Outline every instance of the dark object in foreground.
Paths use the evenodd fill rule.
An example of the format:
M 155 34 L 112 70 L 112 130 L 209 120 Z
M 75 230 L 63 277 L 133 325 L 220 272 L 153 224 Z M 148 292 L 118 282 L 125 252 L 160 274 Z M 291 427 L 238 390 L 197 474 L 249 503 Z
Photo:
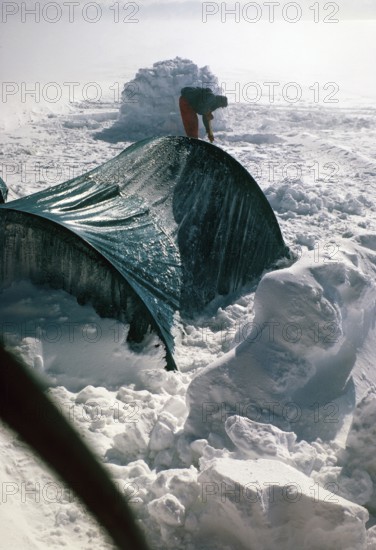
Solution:
M 277 220 L 263 192 L 249 173 L 233 158 L 221 149 L 200 140 L 185 137 L 171 136 L 135 143 L 109 162 L 77 178 L 0 206 L 0 290 L 15 281 L 25 279 L 65 290 L 76 297 L 81 304 L 91 302 L 100 316 L 115 318 L 131 325 L 130 333 L 135 341 L 140 341 L 150 324 L 165 343 L 168 367 L 174 370 L 174 342 L 171 329 L 176 311 L 187 317 L 199 314 L 215 298 L 217 306 L 228 296 L 255 282 L 262 272 L 288 253 Z
M 146 543 L 124 498 L 113 483 L 104 469 L 82 441 L 77 433 L 43 392 L 27 367 L 0 348 L 0 416 L 13 430 L 17 431 L 26 442 L 35 449 L 38 453 L 75 492 L 85 504 L 99 522 L 107 531 L 120 550 L 148 550 Z
M 0 176 L 0 204 L 2 204 L 6 202 L 8 193 L 8 188 L 6 184 L 2 178 Z

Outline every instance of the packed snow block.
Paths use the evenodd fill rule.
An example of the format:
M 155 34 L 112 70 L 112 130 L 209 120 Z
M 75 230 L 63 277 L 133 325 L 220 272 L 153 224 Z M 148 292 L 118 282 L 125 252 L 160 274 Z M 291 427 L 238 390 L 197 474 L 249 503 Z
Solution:
M 190 410 L 185 429 L 195 438 L 215 438 L 217 446 L 234 447 L 225 430 L 226 419 L 232 415 L 242 416 L 254 421 L 278 426 L 282 430 L 295 432 L 299 439 L 311 441 L 318 437 L 325 440 L 333 439 L 342 430 L 348 430 L 355 407 L 369 387 L 376 384 L 376 374 L 372 357 L 376 339 L 375 317 L 376 311 L 376 294 L 375 275 L 374 252 L 347 240 L 338 240 L 335 261 L 325 258 L 317 263 L 314 250 L 289 267 L 267 273 L 260 281 L 255 293 L 253 322 L 241 327 L 237 336 L 239 344 L 198 374 L 192 381 L 187 391 L 187 400 Z
M 267 550 L 296 548 L 310 550 L 363 550 L 366 546 L 366 523 L 368 519 L 368 513 L 366 509 L 324 489 L 307 476 L 292 467 L 281 462 L 266 459 L 252 460 L 238 460 L 230 458 L 217 458 L 205 464 L 203 470 L 197 478 L 201 487 L 201 497 L 200 530 L 205 531 L 207 539 L 212 534 L 224 541 L 228 540 L 239 549 Z
M 376 388 L 372 386 L 358 405 L 355 411 L 352 424 L 348 436 L 346 443 L 346 464 L 348 468 L 361 468 L 366 470 L 373 478 L 376 482 Z
M 75 295 L 81 303 L 91 302 L 100 315 L 118 318 L 131 324 L 130 333 L 139 339 L 151 324 L 166 344 L 169 363 L 174 368 L 172 326 L 176 311 L 184 315 L 195 315 L 214 299 L 237 292 L 260 275 L 265 268 L 287 253 L 278 223 L 268 202 L 252 176 L 235 160 L 221 149 L 202 141 L 183 137 L 166 137 L 138 142 L 107 163 L 79 177 L 0 207 L 0 284 L 3 288 L 16 280 L 29 279 L 37 283 L 47 283 Z
M 121 105 L 118 118 L 112 127 L 96 134 L 97 138 L 111 142 L 140 140 L 151 136 L 180 135 L 186 135 L 181 120 L 179 105 L 180 90 L 185 86 L 208 87 L 216 94 L 221 94 L 218 79 L 207 66 L 200 68 L 190 60 L 177 57 L 175 59 L 160 61 L 153 64 L 152 68 L 140 68 L 134 79 L 125 84 L 121 98 Z M 223 110 L 219 109 L 214 112 L 214 129 L 219 130 L 225 130 L 226 126 Z
M 356 501 L 359 497 L 363 497 L 363 501 L 369 510 L 375 511 L 376 507 L 376 395 L 376 387 L 374 386 L 368 390 L 363 398 L 358 405 L 355 411 L 352 424 L 346 442 L 346 448 L 343 457 L 344 472 L 354 482 L 351 486 L 347 487 L 351 499 Z
M 3 179 L 0 176 L 0 204 L 5 203 L 7 198 L 8 192 L 8 188 Z

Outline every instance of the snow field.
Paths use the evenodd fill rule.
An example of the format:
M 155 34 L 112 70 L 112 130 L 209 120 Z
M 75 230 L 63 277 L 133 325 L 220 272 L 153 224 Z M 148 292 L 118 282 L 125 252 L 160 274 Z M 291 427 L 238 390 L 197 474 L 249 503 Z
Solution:
M 131 350 L 124 343 L 127 327 L 113 321 L 99 318 L 90 306 L 80 307 L 65 293 L 34 288 L 24 281 L 3 292 L 0 309 L 9 345 L 35 369 L 51 378 L 50 394 L 106 466 L 135 511 L 152 548 L 236 550 L 240 548 L 370 549 L 376 546 L 374 437 L 375 385 L 374 365 L 376 236 L 374 179 L 376 158 L 372 146 L 375 135 L 375 114 L 373 109 L 333 109 L 231 104 L 226 115 L 226 130 L 215 132 L 216 144 L 237 158 L 254 175 L 277 214 L 285 240 L 295 253 L 298 261 L 263 275 L 257 289 L 246 289 L 243 295 L 218 310 L 209 310 L 193 323 L 178 319 L 174 328 L 182 372 L 170 373 L 163 371 L 163 351 L 156 338 L 150 334 L 140 350 Z M 2 428 L 1 437 L 2 507 L 0 548 L 39 549 L 67 547 L 105 549 L 111 547 L 80 505 L 13 434 Z M 9 183 L 11 200 L 67 179 L 67 169 L 84 172 L 115 155 L 127 142 L 115 145 L 93 139 L 93 130 L 113 125 L 113 113 L 106 104 L 94 111 L 83 104 L 69 115 L 44 120 L 1 136 L 3 178 Z

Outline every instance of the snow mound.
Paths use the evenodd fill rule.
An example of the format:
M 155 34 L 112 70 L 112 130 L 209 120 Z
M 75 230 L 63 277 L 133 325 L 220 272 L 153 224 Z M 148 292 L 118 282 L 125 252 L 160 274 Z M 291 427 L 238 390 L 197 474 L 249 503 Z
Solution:
M 312 251 L 288 268 L 266 274 L 259 284 L 255 294 L 255 320 L 241 328 L 242 342 L 195 377 L 188 388 L 188 402 L 190 410 L 185 429 L 197 438 L 207 438 L 214 446 L 234 448 L 225 430 L 225 421 L 229 416 L 238 415 L 259 422 L 272 424 L 286 431 L 294 431 L 298 437 L 311 441 L 318 437 L 329 441 L 343 430 L 348 430 L 354 408 L 369 387 L 376 383 L 376 375 L 364 350 L 371 349 L 376 337 L 374 328 L 375 304 L 375 287 L 372 262 L 360 247 L 343 240 L 334 254 L 318 263 Z
M 97 138 L 112 142 L 123 141 L 134 141 L 155 136 L 176 135 L 185 134 L 180 117 L 179 103 L 180 91 L 184 86 L 209 87 L 216 94 L 220 93 L 218 79 L 207 66 L 200 68 L 190 60 L 177 57 L 173 59 L 153 63 L 152 68 L 140 68 L 134 79 L 125 84 L 122 94 L 122 101 L 118 119 L 112 127 L 96 135 Z M 224 114 L 218 109 L 215 113 L 214 129 L 219 130 L 226 130 Z

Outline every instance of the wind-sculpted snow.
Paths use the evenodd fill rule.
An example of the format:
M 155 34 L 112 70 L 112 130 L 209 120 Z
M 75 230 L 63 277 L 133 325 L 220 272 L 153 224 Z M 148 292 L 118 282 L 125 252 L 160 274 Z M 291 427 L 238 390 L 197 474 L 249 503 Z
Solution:
M 131 322 L 130 335 L 139 340 L 150 324 L 155 328 L 166 344 L 168 364 L 174 369 L 172 326 L 175 312 L 190 316 L 202 311 L 211 301 L 240 291 L 244 286 L 252 283 L 265 269 L 287 253 L 277 221 L 269 204 L 255 181 L 241 165 L 222 150 L 202 141 L 181 137 L 166 137 L 136 143 L 109 162 L 77 178 L 1 206 L 1 250 L 0 275 L 3 288 L 15 280 L 28 279 L 38 283 L 46 283 L 74 294 L 81 303 L 91 302 L 100 314 Z
M 239 345 L 210 365 L 194 378 L 188 391 L 189 415 L 185 429 L 196 437 L 207 438 L 212 434 L 231 447 L 234 433 L 229 433 L 224 420 L 231 414 L 242 416 L 253 421 L 271 423 L 285 431 L 294 431 L 299 438 L 311 441 L 318 437 L 324 440 L 333 440 L 342 429 L 346 430 L 356 407 L 367 389 L 376 384 L 376 376 L 371 358 L 375 340 L 375 255 L 373 251 L 345 240 L 337 241 L 336 260 L 328 258 L 320 265 L 313 256 L 308 260 L 303 258 L 288 268 L 266 274 L 259 283 L 255 295 L 255 320 L 244 328 L 240 336 L 243 340 Z M 369 236 L 363 240 L 373 242 Z

